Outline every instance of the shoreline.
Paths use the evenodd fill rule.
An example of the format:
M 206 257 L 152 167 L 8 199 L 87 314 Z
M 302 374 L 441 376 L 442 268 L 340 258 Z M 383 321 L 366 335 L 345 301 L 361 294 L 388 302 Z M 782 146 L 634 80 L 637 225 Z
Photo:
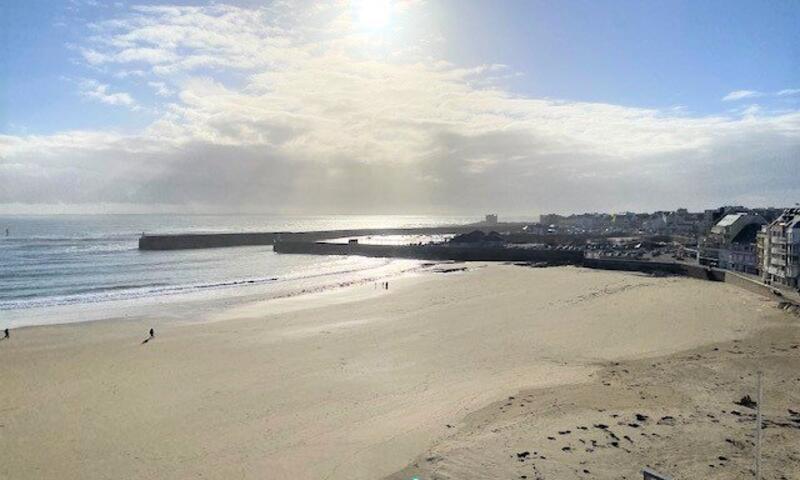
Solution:
M 326 293 L 246 306 L 239 310 L 222 308 L 219 318 L 202 311 L 192 322 L 177 322 L 162 318 L 153 343 L 138 345 L 154 319 L 147 316 L 116 322 L 96 322 L 32 328 L 0 345 L 0 376 L 5 384 L 0 401 L 9 406 L 0 439 L 1 472 L 12 477 L 33 471 L 41 478 L 94 478 L 105 474 L 154 478 L 203 472 L 209 478 L 258 478 L 265 469 L 290 478 L 374 478 L 391 474 L 454 430 L 449 426 L 520 389 L 583 385 L 607 362 L 678 352 L 711 342 L 740 339 L 787 315 L 757 296 L 728 285 L 673 277 L 662 278 L 565 267 L 543 269 L 480 264 L 465 272 L 442 275 L 416 275 L 391 280 L 391 290 L 374 292 L 369 284 Z M 42 428 L 47 424 L 60 435 L 51 438 Z
M 297 278 L 271 278 L 269 282 L 256 282 L 245 280 L 223 284 L 218 288 L 118 299 L 66 304 L 60 304 L 18 309 L 0 310 L 10 321 L 6 320 L 5 326 L 16 329 L 50 325 L 103 321 L 157 314 L 156 309 L 163 308 L 197 310 L 198 306 L 217 309 L 221 305 L 227 309 L 268 302 L 334 291 L 386 279 L 430 273 L 449 273 L 466 270 L 475 265 L 496 265 L 537 266 L 536 262 L 494 261 L 431 260 L 399 258 L 389 256 L 387 265 L 370 267 L 361 270 L 343 271 Z M 763 283 L 757 278 L 735 272 L 681 263 L 664 263 L 643 261 L 610 259 L 599 260 L 590 258 L 579 264 L 546 264 L 542 267 L 551 268 L 570 265 L 582 269 L 625 272 L 633 274 L 664 275 L 726 283 L 777 302 L 791 312 L 800 312 L 800 293 L 783 290 Z M 307 280 L 314 277 L 331 279 L 328 283 L 304 287 L 288 288 L 285 283 L 275 283 L 276 290 L 238 292 L 242 290 L 273 285 L 273 282 L 294 282 Z M 394 262 L 410 264 L 400 270 L 377 272 L 368 277 L 334 280 L 339 277 L 358 272 L 371 272 L 391 266 Z M 32 317 L 46 318 L 29 324 L 15 325 L 15 319 Z M 328 244 L 337 247 L 352 247 L 347 245 Z M 109 316 L 108 309 L 116 312 Z M 371 249 L 376 245 L 365 245 Z
M 341 278 L 360 271 L 342 271 L 320 275 L 316 278 L 330 279 L 326 282 L 308 286 L 299 285 L 292 287 L 287 283 L 307 281 L 309 277 L 283 279 L 279 284 L 268 283 L 253 286 L 245 283 L 222 288 L 109 300 L 103 300 L 70 304 L 62 304 L 16 309 L 0 310 L 10 328 L 17 330 L 48 326 L 131 319 L 147 316 L 163 315 L 164 309 L 173 320 L 184 320 L 188 317 L 211 310 L 223 310 L 248 304 L 282 300 L 340 290 L 389 279 L 424 273 L 426 269 L 434 269 L 439 265 L 446 265 L 446 262 L 430 263 L 400 260 L 390 262 L 385 265 L 367 268 L 361 271 L 370 272 L 369 276 L 357 278 Z M 19 319 L 35 318 L 34 323 L 18 325 Z M 399 269 L 387 269 L 397 262 Z M 190 312 L 183 315 L 175 313 L 181 311 Z M 263 291 L 265 286 L 274 288 Z M 257 288 L 262 290 L 249 290 Z

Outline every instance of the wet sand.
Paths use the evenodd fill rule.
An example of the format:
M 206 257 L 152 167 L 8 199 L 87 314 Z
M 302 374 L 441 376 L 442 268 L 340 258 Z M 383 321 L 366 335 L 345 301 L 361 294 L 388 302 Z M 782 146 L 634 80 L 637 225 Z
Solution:
M 391 279 L 389 291 L 375 290 L 371 283 L 328 293 L 198 312 L 197 323 L 180 323 L 153 317 L 20 329 L 0 345 L 0 478 L 216 478 L 371 479 L 392 475 L 410 465 L 431 478 L 536 478 L 536 471 L 571 472 L 582 462 L 559 448 L 582 446 L 575 432 L 580 423 L 603 423 L 619 429 L 607 416 L 627 421 L 634 410 L 653 419 L 673 415 L 677 424 L 695 425 L 685 400 L 695 394 L 681 391 L 685 375 L 645 371 L 650 364 L 700 366 L 694 381 L 702 399 L 709 400 L 696 413 L 724 416 L 738 383 L 708 374 L 703 359 L 687 359 L 692 348 L 719 364 L 718 370 L 733 369 L 744 354 L 723 355 L 711 347 L 783 327 L 777 338 L 786 343 L 797 336 L 797 318 L 775 308 L 771 302 L 728 285 L 678 278 L 665 278 L 564 267 L 541 269 L 500 265 L 471 265 L 469 271 Z M 591 478 L 617 478 L 610 470 L 637 471 L 641 458 L 610 455 L 607 470 L 597 469 Z M 766 356 L 757 364 L 766 370 L 790 368 L 797 363 L 798 350 L 776 343 L 786 356 Z M 767 388 L 784 393 L 785 403 L 797 402 L 797 378 L 787 376 L 784 384 Z M 741 364 L 741 390 L 752 383 L 748 365 Z M 154 341 L 141 345 L 150 326 L 157 328 Z M 558 446 L 561 458 L 545 450 L 546 440 Z M 598 417 L 569 417 L 571 409 L 586 409 L 577 413 Z M 533 451 L 545 455 L 549 459 L 533 461 Z M 776 403 L 773 421 L 782 421 Z M 689 463 L 707 462 L 704 454 Z M 598 395 L 610 405 L 598 406 Z M 666 442 L 660 448 L 680 449 Z M 522 462 L 515 456 L 528 450 Z M 648 445 L 637 437 L 634 445 Z

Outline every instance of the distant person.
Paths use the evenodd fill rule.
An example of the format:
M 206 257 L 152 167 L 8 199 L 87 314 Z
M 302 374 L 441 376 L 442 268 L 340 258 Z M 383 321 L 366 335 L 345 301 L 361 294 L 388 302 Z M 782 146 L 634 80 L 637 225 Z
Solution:
M 145 344 L 152 340 L 155 336 L 154 329 L 152 328 L 150 328 L 149 333 L 149 337 L 145 339 L 142 343 L 143 344 Z
M 4 335 L 3 339 L 9 339 L 10 337 L 10 333 L 8 328 L 5 328 L 4 331 Z

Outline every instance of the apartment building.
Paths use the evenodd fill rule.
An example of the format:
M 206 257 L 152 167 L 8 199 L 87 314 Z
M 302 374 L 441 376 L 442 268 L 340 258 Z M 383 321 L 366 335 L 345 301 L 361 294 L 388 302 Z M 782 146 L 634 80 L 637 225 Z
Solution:
M 757 251 L 762 278 L 765 283 L 797 289 L 800 285 L 800 208 L 792 208 L 786 210 L 775 220 L 763 227 L 757 238 Z

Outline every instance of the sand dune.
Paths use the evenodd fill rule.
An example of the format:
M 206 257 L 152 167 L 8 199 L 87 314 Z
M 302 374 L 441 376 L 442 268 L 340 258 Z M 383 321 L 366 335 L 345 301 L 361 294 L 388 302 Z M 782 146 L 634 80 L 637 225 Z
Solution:
M 427 449 L 442 445 L 452 459 L 454 445 L 487 445 L 487 456 L 501 452 L 474 419 L 484 414 L 487 423 L 501 421 L 486 415 L 486 409 L 519 392 L 546 388 L 562 402 L 595 384 L 598 378 L 609 378 L 609 362 L 660 356 L 743 338 L 767 327 L 789 323 L 788 315 L 756 296 L 730 286 L 677 278 L 660 278 L 569 267 L 541 269 L 495 265 L 472 265 L 468 273 L 428 274 L 393 280 L 389 292 L 374 290 L 371 284 L 346 289 L 334 294 L 313 295 L 228 309 L 221 307 L 203 312 L 200 317 L 214 322 L 186 324 L 146 318 L 22 329 L 0 347 L 0 478 L 211 478 L 374 479 L 400 471 Z M 151 343 L 139 345 L 149 327 L 156 324 L 157 336 Z M 517 448 L 504 440 L 503 460 Z M 520 419 L 508 418 L 509 425 L 523 425 Z M 716 395 L 711 383 L 705 395 Z

